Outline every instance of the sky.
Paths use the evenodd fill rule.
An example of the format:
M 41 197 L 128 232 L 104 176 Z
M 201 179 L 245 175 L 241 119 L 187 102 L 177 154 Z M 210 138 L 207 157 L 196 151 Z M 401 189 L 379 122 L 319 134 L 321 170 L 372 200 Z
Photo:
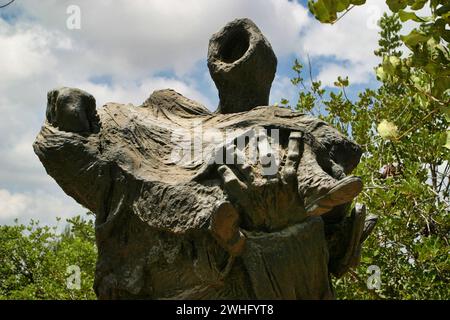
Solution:
M 171 88 L 215 111 L 218 103 L 217 91 L 209 75 L 206 62 L 209 37 L 231 20 L 247 17 L 255 22 L 271 43 L 278 58 L 278 69 L 271 93 L 271 104 L 285 98 L 296 102 L 296 90 L 289 81 L 293 75 L 291 67 L 295 58 L 306 62 L 308 55 L 312 64 L 314 78 L 331 87 L 338 76 L 348 76 L 351 83 L 350 92 L 354 94 L 361 88 L 377 86 L 373 69 L 379 62 L 373 52 L 377 47 L 379 29 L 375 23 L 387 9 L 382 0 L 368 0 L 366 5 L 352 10 L 334 25 L 323 25 L 310 16 L 304 1 L 271 0 L 138 0 L 17 0 L 10 5 L 0 9 L 0 224 L 13 224 L 15 219 L 25 223 L 31 219 L 38 220 L 44 224 L 55 224 L 56 217 L 67 218 L 87 211 L 66 195 L 46 172 L 33 151 L 32 144 L 45 119 L 47 92 L 55 87 L 66 86 L 80 88 L 94 95 L 98 108 L 107 102 L 141 104 L 154 90 Z M 73 4 L 80 10 L 80 28 L 73 28 Z M 0 0 L 0 6 L 9 1 Z

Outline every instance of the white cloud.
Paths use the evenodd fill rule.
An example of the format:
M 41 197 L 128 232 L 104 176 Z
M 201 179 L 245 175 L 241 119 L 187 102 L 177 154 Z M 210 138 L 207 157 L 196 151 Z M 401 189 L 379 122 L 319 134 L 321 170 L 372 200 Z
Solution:
M 83 69 L 87 67 L 92 71 L 112 74 L 120 78 L 144 76 L 156 71 L 170 68 L 180 75 L 188 73 L 198 60 L 205 59 L 209 37 L 229 21 L 241 17 L 249 17 L 257 23 L 272 43 L 278 55 L 290 53 L 298 46 L 298 32 L 308 23 L 307 10 L 298 3 L 284 0 L 266 0 L 263 5 L 261 0 L 233 0 L 221 1 L 199 0 L 132 0 L 106 0 L 100 1 L 78 0 L 51 0 L 38 2 L 29 0 L 22 3 L 23 10 L 34 17 L 43 27 L 65 34 L 71 41 L 75 55 L 79 58 L 78 65 Z M 66 7 L 74 4 L 81 8 L 81 30 L 66 29 Z M 71 59 L 66 63 L 76 63 L 75 59 Z
M 364 65 L 360 63 L 342 62 L 341 64 L 335 63 L 325 63 L 320 66 L 319 73 L 317 78 L 321 80 L 323 85 L 332 87 L 339 76 L 344 78 L 348 76 L 351 83 L 366 83 L 372 78 L 373 70 L 373 66 L 368 66 L 368 68 Z
M 341 19 L 333 25 L 317 23 L 311 23 L 308 28 L 304 31 L 304 38 L 302 48 L 303 55 L 308 54 L 313 58 L 324 58 L 339 61 L 337 62 L 324 62 L 317 66 L 320 70 L 318 77 L 321 80 L 327 85 L 331 85 L 336 80 L 338 76 L 344 76 L 348 75 L 351 83 L 369 83 L 374 77 L 374 73 L 373 68 L 379 63 L 379 58 L 374 55 L 374 50 L 378 48 L 379 29 L 376 23 L 383 13 L 387 11 L 388 9 L 384 1 L 374 0 L 368 0 L 365 6 L 355 7 Z
M 61 194 L 48 194 L 40 191 L 36 191 L 32 193 L 12 193 L 5 189 L 0 189 L 0 224 L 11 223 L 14 219 L 18 219 L 22 223 L 28 223 L 30 219 L 38 220 L 43 224 L 54 224 L 56 221 L 56 217 L 67 218 L 74 216 L 76 214 L 83 214 L 88 211 L 66 197 L 61 196 Z
M 95 84 L 91 82 L 85 82 L 77 85 L 95 96 L 97 101 L 97 106 L 100 106 L 107 102 L 112 102 L 131 103 L 135 105 L 139 105 L 147 99 L 153 91 L 166 88 L 171 88 L 184 95 L 185 96 L 204 104 L 206 106 L 212 106 L 212 101 L 198 90 L 194 81 L 181 81 L 173 78 L 153 77 L 144 80 L 143 82 L 138 84 L 132 83 L 120 83 L 111 85 L 105 84 Z

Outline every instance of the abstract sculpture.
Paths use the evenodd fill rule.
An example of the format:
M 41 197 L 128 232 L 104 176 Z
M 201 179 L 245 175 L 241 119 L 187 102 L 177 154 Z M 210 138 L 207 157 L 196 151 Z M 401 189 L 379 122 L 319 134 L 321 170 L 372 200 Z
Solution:
M 360 147 L 320 120 L 285 108 L 268 106 L 270 89 L 275 73 L 277 61 L 269 43 L 252 21 L 241 18 L 230 23 L 211 38 L 208 55 L 208 67 L 219 92 L 220 104 L 216 114 L 172 90 L 155 91 L 141 106 L 110 103 L 96 110 L 94 97 L 79 89 L 61 88 L 48 92 L 47 120 L 34 143 L 34 149 L 47 171 L 69 196 L 96 214 L 96 238 L 98 249 L 98 260 L 94 288 L 99 299 L 149 298 L 154 299 L 333 299 L 333 292 L 329 279 L 330 272 L 339 277 L 358 262 L 361 245 L 373 227 L 375 218 L 366 219 L 364 206 L 357 205 L 350 211 L 351 202 L 363 188 L 359 177 L 348 176 L 358 163 L 361 155 Z

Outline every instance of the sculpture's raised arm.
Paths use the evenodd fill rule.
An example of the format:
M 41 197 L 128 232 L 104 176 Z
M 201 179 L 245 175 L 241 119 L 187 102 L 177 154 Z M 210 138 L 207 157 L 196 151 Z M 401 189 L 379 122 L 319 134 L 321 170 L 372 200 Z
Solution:
M 81 90 L 69 88 L 60 88 L 48 92 L 47 103 L 46 121 L 33 146 L 36 153 L 49 174 L 54 178 L 64 191 L 85 207 L 94 212 L 98 212 L 102 204 L 102 200 L 108 187 L 109 174 L 108 163 L 98 158 L 101 148 L 101 142 L 98 135 L 100 127 L 100 120 L 96 110 L 96 103 L 93 96 Z

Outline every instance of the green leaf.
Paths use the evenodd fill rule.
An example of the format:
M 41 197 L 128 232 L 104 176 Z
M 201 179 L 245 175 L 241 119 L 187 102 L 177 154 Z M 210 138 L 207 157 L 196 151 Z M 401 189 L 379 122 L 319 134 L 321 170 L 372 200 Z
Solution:
M 340 76 L 338 76 L 338 80 L 333 84 L 337 87 L 347 87 L 349 84 L 348 76 L 344 79 Z
M 399 17 L 402 22 L 405 22 L 409 20 L 412 20 L 416 22 L 426 22 L 426 19 L 419 17 L 413 12 L 408 12 L 403 10 L 399 10 L 398 15 L 399 13 Z
M 396 68 L 401 64 L 401 60 L 396 56 L 390 56 L 389 59 L 389 61 L 394 68 Z
M 450 43 L 450 30 L 443 30 L 441 34 L 441 36 L 445 41 Z
M 308 5 L 308 6 L 310 10 L 319 21 L 325 23 L 331 23 L 337 19 L 336 10 L 334 7 L 333 11 L 333 3 L 331 0 L 319 0 L 316 2 L 312 0 L 309 0 Z
M 433 76 L 437 76 L 440 73 L 441 69 L 439 65 L 433 62 L 429 62 L 428 64 L 424 66 L 424 70 L 428 73 Z
M 449 13 L 450 11 L 450 3 L 446 3 L 448 4 L 442 6 L 437 9 L 435 13 L 440 16 L 442 16 Z
M 441 76 L 436 79 L 434 88 L 433 89 L 432 94 L 437 97 L 441 97 L 444 93 L 445 92 L 450 89 L 450 77 L 448 76 Z
M 350 3 L 350 1 L 348 0 L 337 0 L 336 3 L 336 8 L 337 12 L 341 12 L 345 10 L 349 7 Z
M 423 8 L 424 6 L 428 1 L 429 0 L 417 0 L 412 4 L 410 4 L 411 9 L 414 10 L 419 10 Z
M 366 3 L 366 0 L 350 0 L 350 3 L 354 5 L 362 5 Z
M 376 73 L 377 79 L 383 82 L 386 80 L 387 80 L 388 75 L 387 75 L 382 66 L 380 66 L 376 68 Z
M 383 60 L 382 69 L 383 67 L 383 72 L 388 74 L 391 75 L 396 75 L 398 67 L 401 66 L 401 60 L 396 56 L 388 56 L 390 57 L 385 57 Z M 378 71 L 380 74 L 381 76 L 381 71 Z
M 444 146 L 445 148 L 450 149 L 450 130 L 447 130 L 447 134 L 446 143 Z
M 349 9 L 350 5 L 357 5 L 357 6 L 365 4 L 367 0 L 319 0 L 313 1 L 315 0 L 308 0 L 308 7 L 310 11 L 320 22 L 325 23 L 333 23 L 337 18 L 337 13 Z
M 443 107 L 441 108 L 441 112 L 444 113 L 444 114 L 446 121 L 450 123 L 450 106 L 446 106 L 448 107 Z
M 416 46 L 417 44 L 425 42 L 429 40 L 430 36 L 426 34 L 415 29 L 413 30 L 412 30 L 410 34 L 403 36 L 401 36 L 401 38 L 406 45 L 411 48 Z
M 408 0 L 386 0 L 386 2 L 392 12 L 397 12 L 402 9 L 406 8 Z

